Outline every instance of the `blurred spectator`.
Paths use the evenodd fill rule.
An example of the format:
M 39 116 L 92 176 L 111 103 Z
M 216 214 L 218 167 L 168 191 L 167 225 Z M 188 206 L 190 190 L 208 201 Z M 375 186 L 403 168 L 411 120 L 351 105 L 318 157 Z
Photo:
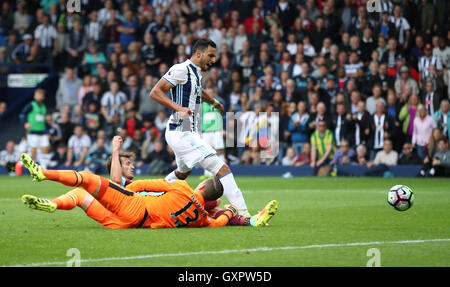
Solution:
M 6 169 L 9 173 L 11 175 L 15 174 L 14 173 L 15 165 L 18 160 L 19 162 L 19 154 L 15 149 L 15 145 L 14 141 L 10 140 L 7 140 L 5 150 L 0 151 L 0 165 Z
M 396 130 L 395 122 L 396 121 L 385 112 L 385 106 L 383 102 L 379 101 L 376 105 L 376 111 L 373 116 L 372 115 L 370 119 L 371 131 L 371 135 L 369 140 L 370 144 L 371 152 L 375 155 L 378 151 L 382 150 L 384 145 L 385 139 L 391 139 L 392 135 L 394 135 Z M 371 154 L 371 159 L 373 157 Z
M 373 88 L 372 89 L 372 96 L 368 97 L 366 101 L 366 108 L 368 112 L 372 115 L 376 112 L 376 106 L 378 102 L 383 102 L 384 105 L 386 105 L 386 101 L 385 100 L 382 96 L 382 88 L 380 84 L 375 84 Z
M 33 39 L 31 34 L 26 34 L 22 37 L 23 41 L 23 42 L 17 45 L 13 51 L 12 50 L 11 58 L 14 64 L 23 64 L 27 62 L 28 62 L 31 53 L 32 43 Z
M 27 138 L 29 147 L 31 151 L 31 155 L 34 160 L 37 160 L 37 149 L 41 149 L 42 154 L 47 154 L 49 151 L 50 145 L 48 137 L 45 133 L 46 129 L 45 121 L 45 117 L 47 112 L 47 108 L 44 102 L 45 98 L 45 90 L 39 88 L 34 91 L 34 100 L 27 104 L 23 109 L 20 115 L 20 119 L 24 127 L 27 132 Z
M 73 67 L 73 68 L 77 67 L 83 58 L 83 54 L 87 47 L 88 41 L 87 43 L 87 38 L 82 29 L 82 25 L 80 20 L 76 19 L 73 23 L 73 28 L 68 34 L 68 38 L 66 43 L 65 50 L 68 54 L 67 65 L 69 67 Z
M 418 69 L 420 73 L 420 77 L 419 86 L 421 89 L 425 84 L 424 80 L 426 82 L 427 78 L 433 76 L 430 72 L 430 66 L 434 66 L 435 67 L 437 72 L 442 75 L 443 71 L 442 63 L 441 63 L 440 59 L 435 56 L 432 55 L 432 51 L 433 49 L 431 44 L 426 44 L 424 48 L 424 53 L 425 55 L 419 59 L 418 65 Z
M 330 161 L 330 165 L 336 165 L 334 164 L 343 165 L 350 164 L 351 160 L 355 155 L 355 151 L 354 150 L 350 148 L 349 142 L 347 140 L 343 139 L 340 146 L 337 150 L 332 160 Z
M 56 146 L 56 150 L 55 153 L 54 151 L 50 160 L 49 167 L 54 168 L 58 166 L 58 165 L 62 165 L 67 163 L 67 146 L 65 143 L 61 142 Z
M 286 151 L 286 155 L 284 156 L 282 160 L 281 165 L 286 166 L 293 166 L 295 163 L 297 159 L 297 155 L 295 149 L 293 148 L 288 148 Z
M 370 168 L 371 167 L 375 165 L 397 165 L 398 155 L 396 151 L 392 149 L 392 141 L 388 139 L 384 140 L 383 150 L 382 150 L 378 152 L 377 153 L 373 162 L 369 162 L 367 166 Z
M 73 131 L 73 135 L 69 138 L 68 145 L 67 160 L 65 164 L 67 167 L 73 164 L 75 168 L 76 168 L 85 163 L 91 143 L 89 136 L 84 133 L 84 128 L 80 125 L 76 125 Z
M 51 26 L 49 16 L 44 14 L 41 24 L 37 26 L 34 32 L 35 43 L 39 48 L 39 54 L 44 57 L 47 62 L 52 58 L 52 54 L 54 54 L 56 50 L 55 51 L 56 46 L 57 32 L 54 26 Z
M 78 100 L 78 101 L 77 105 L 82 106 L 83 100 L 83 99 L 87 93 L 92 92 L 93 88 L 92 84 L 91 83 L 91 77 L 89 74 L 85 74 L 82 81 L 82 85 L 78 91 L 78 96 L 77 94 Z
M 0 118 L 6 113 L 7 109 L 7 103 L 3 101 L 1 102 L 0 103 Z
M 318 168 L 329 163 L 333 157 L 335 152 L 335 147 L 334 136 L 333 132 L 327 129 L 327 125 L 325 120 L 319 120 L 315 131 L 311 135 L 311 146 L 312 150 L 311 155 L 311 164 L 310 164 L 312 168 Z
M 89 105 L 93 103 L 94 104 L 98 107 L 100 107 L 101 100 L 102 96 L 102 91 L 101 84 L 98 82 L 92 86 L 92 90 L 87 92 L 82 99 L 82 107 L 83 111 L 87 112 L 89 109 Z
M 363 166 L 367 166 L 368 162 L 367 151 L 366 147 L 363 145 L 361 144 L 356 147 L 356 152 L 355 156 L 351 159 L 352 164 L 355 165 Z
M 302 151 L 297 157 L 294 164 L 295 166 L 310 165 L 311 163 L 311 145 L 309 142 L 305 142 L 303 146 L 303 150 Z
M 100 173 L 101 171 L 101 167 L 104 166 L 107 159 L 110 156 L 111 152 L 105 146 L 105 140 L 99 137 L 96 141 L 96 146 L 95 148 L 90 150 L 86 158 L 85 164 L 87 165 L 89 170 L 94 173 Z
M 56 93 L 56 108 L 59 110 L 63 108 L 66 105 L 70 106 L 71 110 L 78 104 L 78 96 L 79 90 L 82 86 L 82 81 L 77 77 L 76 77 L 74 69 L 69 67 L 67 68 L 65 73 L 65 77 L 61 78 L 59 81 L 58 89 Z
M 405 86 L 410 86 L 412 89 L 412 93 L 417 94 L 419 94 L 419 88 L 416 81 L 409 76 L 409 70 L 407 66 L 402 66 L 400 69 L 400 76 L 395 82 L 395 92 L 400 95 L 404 93 L 405 91 Z
M 142 127 L 141 117 L 137 112 L 135 108 L 131 108 L 133 109 L 129 110 L 129 116 L 126 118 L 125 123 L 125 128 L 129 137 L 133 138 L 135 134 L 135 131 L 138 130 L 140 131 Z
M 123 113 L 123 106 L 127 100 L 126 96 L 123 92 L 119 90 L 119 84 L 116 80 L 110 83 L 110 90 L 103 94 L 101 101 L 101 111 L 103 116 L 108 124 L 112 124 L 114 114 L 119 114 L 119 115 Z
M 411 144 L 407 142 L 403 144 L 402 152 L 399 157 L 398 160 L 398 164 L 401 165 L 418 165 L 422 164 L 422 161 L 413 148 Z
M 367 163 L 368 170 L 363 175 L 370 176 L 383 176 L 388 170 L 388 166 L 397 165 L 398 158 L 398 154 L 393 148 L 392 141 L 388 139 L 384 140 L 383 150 L 376 153 L 375 159 L 371 162 Z
M 400 112 L 399 116 L 399 120 L 403 122 L 402 131 L 404 132 L 402 133 L 406 135 L 406 141 L 410 141 L 412 138 L 414 126 L 414 119 L 419 116 L 418 110 L 422 107 L 422 105 L 419 98 L 417 94 L 412 94 L 409 98 L 408 102 L 403 106 Z
M 357 113 L 352 115 L 352 118 L 355 124 L 355 145 L 366 144 L 367 144 L 369 140 L 371 124 L 370 115 L 366 110 L 365 102 L 363 101 L 359 101 L 358 104 L 358 111 Z
M 163 141 L 158 139 L 154 144 L 153 151 L 147 155 L 149 156 L 143 160 L 149 163 L 148 174 L 153 175 L 157 175 L 164 174 L 167 169 L 166 167 L 173 161 L 174 157 L 173 155 L 170 155 L 164 147 Z
M 428 115 L 425 106 L 421 106 L 418 112 L 419 116 L 414 119 L 414 124 L 412 140 L 412 144 L 417 150 L 418 155 L 423 160 L 426 154 L 425 148 L 428 140 L 431 135 L 433 129 L 436 128 L 436 124 L 432 117 L 433 116 Z
M 346 140 L 348 144 L 354 142 L 353 135 L 354 137 L 353 129 L 354 127 L 351 114 L 346 112 L 345 103 L 338 103 L 336 106 L 336 114 L 333 118 L 333 123 L 335 139 L 336 146 L 340 148 L 341 141 Z
M 424 100 L 423 101 L 426 108 L 427 113 L 430 115 L 434 115 L 434 114 L 439 108 L 439 104 L 440 106 L 441 99 L 439 94 L 435 92 L 434 82 L 431 80 L 427 80 L 425 86 Z
M 95 43 L 91 43 L 90 45 L 89 43 L 89 48 L 88 52 L 84 54 L 84 57 L 82 63 L 84 72 L 87 73 L 92 76 L 96 76 L 98 75 L 97 66 L 98 63 L 106 63 L 106 59 L 104 54 L 102 53 L 104 52 L 99 52 L 97 47 Z
M 444 138 L 440 138 L 437 142 L 437 147 L 436 152 L 431 159 L 426 162 L 422 168 L 419 173 L 420 176 L 443 176 L 447 177 L 450 176 L 450 151 L 447 146 L 448 141 Z
M 95 102 L 91 102 L 88 106 L 88 110 L 84 113 L 83 118 L 83 124 L 86 128 L 87 131 L 89 136 L 95 135 L 97 131 L 101 128 L 103 122 L 102 121 L 102 117 L 101 117 L 98 104 Z
M 296 154 L 300 154 L 302 151 L 304 143 L 309 141 L 308 132 L 308 124 L 310 117 L 306 110 L 306 103 L 300 100 L 297 105 L 297 111 L 291 117 L 289 121 L 289 125 L 288 129 L 291 136 L 292 146 Z
M 445 99 L 441 101 L 440 108 L 440 109 L 434 113 L 433 117 L 435 122 L 442 132 L 444 136 L 448 137 L 449 141 L 450 139 L 450 107 L 449 100 Z

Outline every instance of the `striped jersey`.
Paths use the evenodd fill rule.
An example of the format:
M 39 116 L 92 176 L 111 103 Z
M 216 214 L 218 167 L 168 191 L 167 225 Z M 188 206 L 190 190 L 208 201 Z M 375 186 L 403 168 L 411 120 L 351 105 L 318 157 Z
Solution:
M 428 69 L 430 65 L 434 65 L 436 69 L 436 71 L 439 71 L 443 69 L 442 64 L 440 60 L 435 56 L 430 56 L 429 58 L 425 56 L 423 56 L 419 59 L 418 63 L 418 67 L 419 71 L 421 74 L 422 79 L 424 79 L 432 75 L 429 73 Z
M 171 93 L 171 99 L 182 107 L 188 107 L 193 113 L 187 118 L 181 118 L 177 112 L 173 111 L 171 116 L 169 118 L 169 130 L 198 132 L 199 123 L 201 116 L 201 106 L 202 88 L 201 83 L 202 77 L 200 71 L 202 70 L 188 59 L 185 62 L 173 65 L 169 70 L 162 78 L 172 85 Z

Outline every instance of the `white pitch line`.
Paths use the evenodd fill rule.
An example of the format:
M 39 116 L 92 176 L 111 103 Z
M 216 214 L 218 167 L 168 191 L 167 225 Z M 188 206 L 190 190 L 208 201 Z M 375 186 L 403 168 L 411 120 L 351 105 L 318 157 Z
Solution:
M 136 256 L 120 257 L 92 258 L 94 259 L 81 259 L 80 263 L 115 261 L 138 260 L 151 258 L 166 257 L 192 256 L 199 255 L 222 254 L 246 252 L 259 252 L 285 250 L 307 249 L 334 247 L 342 247 L 361 246 L 391 244 L 411 244 L 416 243 L 439 242 L 449 242 L 450 238 L 444 238 L 440 239 L 433 239 L 413 240 L 391 241 L 358 242 L 352 243 L 319 244 L 314 245 L 296 246 L 272 247 L 263 247 L 248 249 L 231 249 L 211 251 L 183 252 L 178 253 L 156 254 L 140 255 Z M 57 261 L 53 262 L 46 262 L 23 264 L 18 265 L 2 266 L 3 267 L 30 267 L 54 265 L 66 265 L 67 261 Z

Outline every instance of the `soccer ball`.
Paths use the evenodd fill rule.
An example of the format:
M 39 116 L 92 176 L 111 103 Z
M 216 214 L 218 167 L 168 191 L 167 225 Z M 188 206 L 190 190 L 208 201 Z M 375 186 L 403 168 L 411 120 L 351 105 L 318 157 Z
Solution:
M 395 185 L 389 190 L 388 195 L 388 204 L 395 208 L 396 210 L 401 211 L 405 211 L 409 209 L 413 205 L 415 198 L 415 196 L 413 192 L 408 186 L 404 185 Z

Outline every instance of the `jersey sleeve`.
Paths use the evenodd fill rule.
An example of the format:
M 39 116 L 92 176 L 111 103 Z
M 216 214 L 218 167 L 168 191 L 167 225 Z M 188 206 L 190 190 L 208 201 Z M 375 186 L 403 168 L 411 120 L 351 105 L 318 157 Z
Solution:
M 207 227 L 221 227 L 227 225 L 229 221 L 232 216 L 231 211 L 227 210 L 224 214 L 221 215 L 215 219 L 210 217 L 207 217 L 208 223 Z
M 148 180 L 138 180 L 131 183 L 126 186 L 127 188 L 128 189 L 134 192 L 143 191 L 167 191 L 170 187 L 170 183 L 168 182 L 164 179 L 150 179 Z
M 187 69 L 186 69 L 182 66 L 178 64 L 171 67 L 169 70 L 162 78 L 173 86 L 174 86 L 185 83 L 187 80 Z

